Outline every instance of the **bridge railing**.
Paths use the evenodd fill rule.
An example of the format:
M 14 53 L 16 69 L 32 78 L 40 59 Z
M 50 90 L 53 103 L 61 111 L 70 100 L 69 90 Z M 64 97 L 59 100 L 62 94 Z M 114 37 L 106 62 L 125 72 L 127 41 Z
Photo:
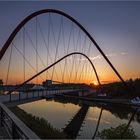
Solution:
M 15 116 L 15 114 L 10 111 L 4 104 L 0 103 L 0 126 L 3 126 L 5 129 L 9 137 L 13 139 L 40 139 L 34 132 L 23 123 L 20 119 Z
M 74 88 L 76 89 L 72 88 L 63 88 L 65 89 L 59 88 L 50 88 L 46 89 L 34 90 L 18 91 L 15 91 L 15 93 L 8 94 L 4 94 L 0 95 L 0 102 L 10 102 L 15 101 L 26 100 L 36 98 L 40 98 L 45 97 L 49 95 L 57 94 L 61 94 L 66 93 L 73 92 L 86 91 L 86 89 Z

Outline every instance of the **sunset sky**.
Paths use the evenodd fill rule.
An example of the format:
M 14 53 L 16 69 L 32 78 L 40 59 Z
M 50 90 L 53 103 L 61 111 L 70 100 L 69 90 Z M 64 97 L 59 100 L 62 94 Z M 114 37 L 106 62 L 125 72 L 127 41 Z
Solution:
M 139 64 L 140 56 L 140 1 L 134 2 L 129 1 L 127 2 L 100 2 L 88 1 L 90 2 L 81 1 L 73 2 L 75 1 L 67 2 L 54 2 L 56 1 L 50 2 L 45 2 L 41 1 L 33 2 L 16 2 L 18 1 L 12 2 L 8 2 L 0 1 L 0 50 L 8 37 L 13 30 L 25 17 L 34 12 L 38 10 L 50 8 L 54 9 L 58 9 L 63 11 L 67 13 L 73 17 L 82 24 L 97 42 L 106 55 L 125 80 L 132 78 L 140 77 L 140 62 Z M 93 56 L 91 55 L 88 57 L 96 63 L 94 64 L 98 63 L 97 70 L 99 73 L 101 81 L 114 81 L 119 79 L 112 77 L 112 72 L 107 73 L 104 71 L 107 65 L 100 62 L 103 58 L 99 53 Z M 85 58 L 82 58 L 81 61 L 85 61 Z M 2 63 L 1 66 L 0 70 L 3 68 Z M 3 78 L 1 73 L 0 78 L 4 79 Z

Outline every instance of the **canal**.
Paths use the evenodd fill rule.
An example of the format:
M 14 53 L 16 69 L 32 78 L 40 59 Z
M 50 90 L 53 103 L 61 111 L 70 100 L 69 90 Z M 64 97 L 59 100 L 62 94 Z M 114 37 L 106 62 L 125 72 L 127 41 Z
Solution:
M 98 137 L 104 138 L 108 134 L 115 138 L 117 134 L 122 135 L 125 139 L 125 136 L 130 136 L 127 138 L 131 138 L 131 135 L 136 136 L 134 137 L 140 138 L 140 132 L 139 134 L 140 126 L 140 109 L 136 108 L 126 107 L 120 105 L 116 105 L 103 103 L 96 103 L 78 100 L 73 100 L 69 99 L 69 100 L 58 98 L 54 98 L 56 99 L 48 100 L 44 99 L 20 105 L 17 106 L 26 112 L 38 117 L 43 118 L 49 122 L 53 127 L 58 129 L 61 131 L 63 131 L 69 135 L 71 135 L 71 138 L 83 139 L 100 138 Z

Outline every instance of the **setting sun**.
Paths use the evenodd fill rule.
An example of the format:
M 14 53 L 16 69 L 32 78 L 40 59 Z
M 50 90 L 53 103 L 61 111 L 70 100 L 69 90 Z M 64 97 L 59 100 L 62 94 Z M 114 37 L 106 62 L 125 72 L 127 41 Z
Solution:
M 97 81 L 93 81 L 93 83 L 96 87 L 98 85 Z

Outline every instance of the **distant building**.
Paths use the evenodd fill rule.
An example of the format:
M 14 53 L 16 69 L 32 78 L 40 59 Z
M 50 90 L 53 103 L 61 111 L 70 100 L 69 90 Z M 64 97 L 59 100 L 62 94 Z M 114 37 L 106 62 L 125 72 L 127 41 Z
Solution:
M 47 80 L 42 83 L 43 87 L 47 87 L 52 85 L 52 80 Z
M 45 88 L 40 85 L 35 85 L 30 89 L 33 90 L 41 90 Z
M 106 97 L 108 95 L 105 93 L 99 93 L 98 96 Z

